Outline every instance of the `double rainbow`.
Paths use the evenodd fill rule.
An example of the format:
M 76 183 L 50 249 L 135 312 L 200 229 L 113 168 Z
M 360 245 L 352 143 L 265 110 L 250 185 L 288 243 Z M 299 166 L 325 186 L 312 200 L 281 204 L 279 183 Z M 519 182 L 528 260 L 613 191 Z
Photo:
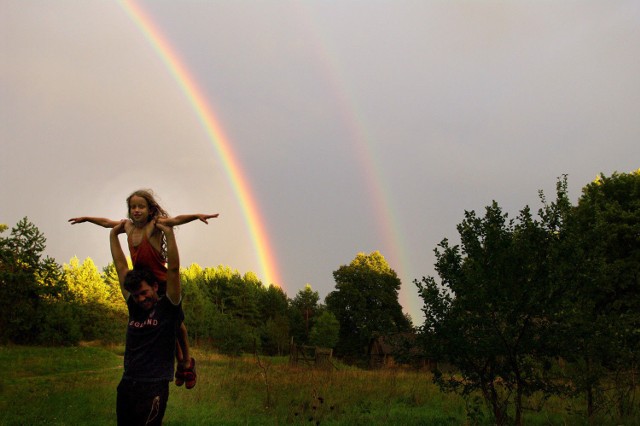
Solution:
M 221 159 L 229 180 L 238 199 L 255 248 L 265 283 L 283 286 L 277 263 L 269 241 L 268 234 L 246 176 L 234 154 L 229 140 L 225 135 L 210 105 L 181 59 L 145 11 L 132 0 L 117 0 L 134 23 L 141 31 L 184 93 Z M 385 184 L 381 163 L 376 157 L 365 123 L 365 119 L 358 114 L 359 109 L 349 94 L 348 86 L 341 77 L 340 66 L 328 46 L 331 44 L 322 39 L 321 33 L 304 3 L 295 3 L 299 18 L 305 21 L 309 34 L 315 41 L 319 62 L 324 68 L 324 74 L 332 88 L 340 109 L 340 114 L 349 128 L 350 138 L 360 162 L 360 168 L 363 173 L 375 214 L 377 233 L 381 236 L 392 267 L 398 270 L 400 277 L 407 281 L 411 268 L 407 261 L 408 257 L 403 248 L 403 232 L 393 208 L 391 192 Z M 419 312 L 419 301 L 410 289 L 412 284 L 405 281 L 399 295 L 401 304 L 407 309 Z

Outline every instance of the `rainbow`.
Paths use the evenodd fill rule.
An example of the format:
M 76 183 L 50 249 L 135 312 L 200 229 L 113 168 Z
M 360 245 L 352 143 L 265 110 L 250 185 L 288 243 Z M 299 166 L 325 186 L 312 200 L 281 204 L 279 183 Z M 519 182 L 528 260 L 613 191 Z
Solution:
M 170 44 L 165 38 L 145 11 L 132 0 L 118 0 L 119 4 L 143 34 L 184 93 L 203 127 L 208 137 L 221 159 L 227 175 L 238 199 L 256 251 L 262 272 L 264 282 L 269 285 L 282 286 L 282 282 L 266 228 L 259 213 L 258 207 L 245 174 L 232 150 L 231 143 L 225 135 L 221 126 L 207 101 L 193 78 Z
M 421 301 L 417 296 L 417 290 L 413 285 L 413 280 L 418 277 L 411 275 L 412 269 L 405 248 L 404 232 L 394 208 L 396 204 L 393 200 L 392 192 L 386 183 L 388 180 L 384 175 L 383 161 L 378 158 L 373 142 L 374 138 L 367 129 L 366 120 L 360 113 L 361 109 L 351 94 L 350 87 L 346 82 L 336 55 L 330 51 L 331 44 L 322 34 L 320 28 L 315 22 L 308 5 L 303 2 L 296 2 L 298 17 L 305 22 L 304 28 L 308 29 L 310 38 L 315 39 L 314 43 L 318 62 L 323 68 L 323 74 L 331 88 L 338 105 L 338 110 L 349 130 L 350 140 L 354 148 L 371 202 L 378 234 L 382 240 L 383 250 L 380 250 L 389 264 L 397 273 L 402 282 L 402 287 L 399 293 L 399 301 L 404 308 L 411 313 L 414 321 L 420 322 Z

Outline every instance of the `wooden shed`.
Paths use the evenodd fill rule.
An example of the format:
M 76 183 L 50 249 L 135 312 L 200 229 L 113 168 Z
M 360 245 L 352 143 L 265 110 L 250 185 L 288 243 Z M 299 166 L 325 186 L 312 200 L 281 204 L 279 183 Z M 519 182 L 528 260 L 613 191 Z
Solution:
M 430 364 L 417 344 L 417 334 L 408 332 L 406 333 L 397 333 L 389 335 L 380 335 L 371 339 L 368 348 L 369 364 L 371 368 L 375 368 L 390 367 L 409 364 L 418 367 L 424 367 Z

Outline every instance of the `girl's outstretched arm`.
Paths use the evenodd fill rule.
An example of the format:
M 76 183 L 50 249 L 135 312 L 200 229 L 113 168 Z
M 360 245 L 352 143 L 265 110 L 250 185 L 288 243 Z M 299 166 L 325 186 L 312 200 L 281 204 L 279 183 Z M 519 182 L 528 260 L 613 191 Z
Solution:
M 158 223 L 165 225 L 170 227 L 177 226 L 191 222 L 197 219 L 208 225 L 208 219 L 216 218 L 220 215 L 216 213 L 217 214 L 192 214 L 180 215 L 175 217 L 163 218 L 158 218 Z
M 76 218 L 72 218 L 68 220 L 72 225 L 80 223 L 88 222 L 107 228 L 112 228 L 119 224 L 121 221 L 112 220 L 107 218 L 91 217 L 78 217 Z

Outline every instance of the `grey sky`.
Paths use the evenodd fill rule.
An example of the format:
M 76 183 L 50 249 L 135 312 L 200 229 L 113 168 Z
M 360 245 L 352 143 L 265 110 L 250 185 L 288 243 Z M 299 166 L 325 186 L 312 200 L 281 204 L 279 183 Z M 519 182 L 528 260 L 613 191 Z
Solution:
M 512 214 L 527 204 L 537 209 L 539 188 L 552 195 L 557 176 L 567 173 L 574 202 L 582 187 L 599 173 L 626 172 L 640 168 L 640 3 L 633 1 L 432 1 L 428 0 L 314 1 L 138 1 L 177 52 L 208 99 L 246 173 L 268 231 L 285 289 L 291 298 L 308 283 L 324 297 L 334 286 L 332 272 L 362 252 L 380 251 L 402 278 L 401 303 L 419 324 L 420 304 L 412 281 L 433 273 L 433 249 L 444 236 L 456 240 L 455 226 L 462 220 L 464 210 L 481 210 L 494 199 Z M 92 225 L 68 226 L 67 218 L 83 215 L 125 217 L 125 199 L 135 188 L 152 187 L 170 213 L 218 212 L 222 215 L 207 226 L 197 223 L 182 226 L 177 235 L 183 264 L 227 265 L 242 272 L 261 270 L 237 197 L 218 156 L 184 95 L 146 39 L 117 2 L 85 0 L 43 1 L 1 0 L 0 5 L 0 200 L 0 222 L 12 226 L 25 215 L 47 235 L 47 253 L 61 263 L 91 257 L 101 269 L 109 260 L 107 231 Z

